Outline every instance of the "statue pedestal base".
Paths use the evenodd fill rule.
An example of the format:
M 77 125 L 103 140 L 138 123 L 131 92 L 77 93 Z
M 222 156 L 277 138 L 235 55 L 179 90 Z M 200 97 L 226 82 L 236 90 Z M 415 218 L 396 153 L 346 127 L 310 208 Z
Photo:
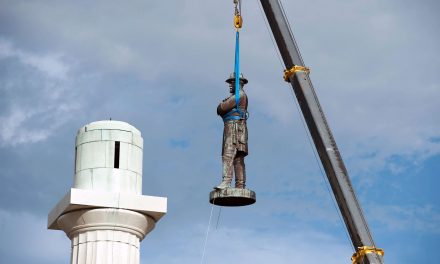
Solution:
M 227 188 L 222 190 L 214 190 L 210 192 L 209 202 L 212 204 L 222 206 L 243 206 L 250 205 L 256 202 L 256 195 L 254 191 L 248 189 L 234 188 Z

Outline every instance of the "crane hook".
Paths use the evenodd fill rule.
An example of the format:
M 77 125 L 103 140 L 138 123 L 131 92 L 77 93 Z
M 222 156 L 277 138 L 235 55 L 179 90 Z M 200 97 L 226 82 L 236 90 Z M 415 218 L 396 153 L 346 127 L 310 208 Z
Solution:
M 241 27 L 242 29 L 243 20 L 241 16 L 241 4 L 240 0 L 234 0 L 235 9 L 234 16 L 234 26 L 238 31 Z
M 242 28 L 243 20 L 241 16 L 239 15 L 235 15 L 234 18 L 234 26 L 237 30 L 241 28 Z

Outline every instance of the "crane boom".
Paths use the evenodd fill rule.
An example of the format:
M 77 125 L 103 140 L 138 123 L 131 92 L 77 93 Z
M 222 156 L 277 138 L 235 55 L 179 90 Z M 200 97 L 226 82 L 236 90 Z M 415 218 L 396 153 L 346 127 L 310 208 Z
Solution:
M 357 199 L 354 191 L 347 171 L 331 131 L 319 102 L 306 68 L 302 59 L 290 28 L 289 24 L 279 0 L 260 0 L 265 14 L 287 70 L 289 70 L 285 76 L 286 81 L 290 82 L 297 99 L 316 148 L 342 215 L 353 245 L 356 251 L 353 257 L 353 263 L 366 264 L 383 264 L 383 251 L 376 248 L 360 205 Z

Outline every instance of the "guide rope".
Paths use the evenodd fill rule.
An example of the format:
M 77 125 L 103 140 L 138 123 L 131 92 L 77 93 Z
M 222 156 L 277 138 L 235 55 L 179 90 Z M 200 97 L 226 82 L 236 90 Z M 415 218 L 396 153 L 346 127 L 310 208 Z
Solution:
M 234 26 L 236 30 L 235 58 L 234 61 L 235 87 L 235 101 L 236 105 L 234 109 L 227 113 L 223 118 L 224 121 L 235 120 L 247 119 L 248 115 L 247 112 L 243 111 L 239 108 L 240 94 L 240 54 L 239 35 L 239 31 L 242 27 L 243 23 L 243 20 L 241 16 L 241 0 L 233 0 L 234 6 Z M 212 202 L 208 225 L 206 232 L 205 238 L 201 260 L 199 264 L 203 264 L 205 256 L 206 250 L 209 234 L 212 218 L 215 202 L 215 197 Z M 216 230 L 219 224 L 221 212 L 221 207 L 220 207 L 216 225 Z M 237 113 L 240 115 L 233 115 Z
M 220 206 L 218 215 L 217 219 L 216 228 L 215 228 L 217 231 L 219 223 L 222 210 L 222 207 Z
M 208 240 L 210 228 L 213 212 L 215 202 L 215 198 L 214 197 L 211 207 L 210 216 L 209 218 L 207 230 L 206 232 L 204 244 L 200 264 L 204 264 L 203 263 L 205 256 L 206 248 Z

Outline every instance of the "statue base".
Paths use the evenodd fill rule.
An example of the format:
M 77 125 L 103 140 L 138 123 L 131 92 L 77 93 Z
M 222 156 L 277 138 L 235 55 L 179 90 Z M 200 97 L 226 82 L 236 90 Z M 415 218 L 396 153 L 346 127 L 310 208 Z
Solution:
M 222 190 L 214 190 L 210 192 L 209 202 L 212 204 L 222 206 L 245 206 L 253 204 L 256 202 L 256 195 L 254 191 L 248 189 L 236 188 L 227 188 Z

